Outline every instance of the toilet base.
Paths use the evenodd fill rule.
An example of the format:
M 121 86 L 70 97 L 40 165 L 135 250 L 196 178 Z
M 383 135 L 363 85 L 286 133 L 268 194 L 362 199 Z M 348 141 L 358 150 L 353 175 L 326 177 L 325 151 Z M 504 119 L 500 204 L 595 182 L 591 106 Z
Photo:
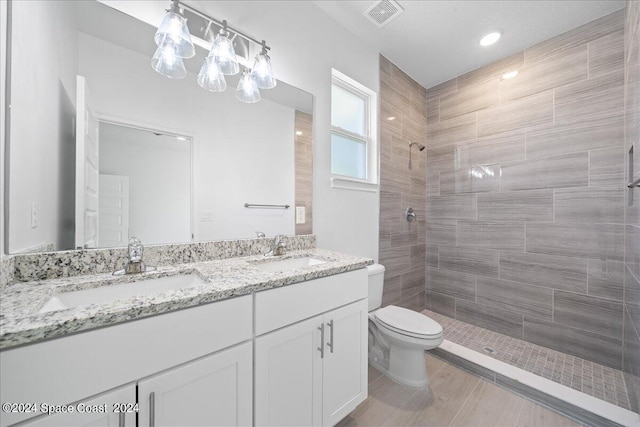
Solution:
M 400 384 L 416 388 L 423 389 L 429 385 L 429 381 L 426 370 L 426 363 L 423 351 L 412 350 L 391 346 L 388 360 L 378 357 L 372 352 L 369 353 L 369 363 L 389 378 Z

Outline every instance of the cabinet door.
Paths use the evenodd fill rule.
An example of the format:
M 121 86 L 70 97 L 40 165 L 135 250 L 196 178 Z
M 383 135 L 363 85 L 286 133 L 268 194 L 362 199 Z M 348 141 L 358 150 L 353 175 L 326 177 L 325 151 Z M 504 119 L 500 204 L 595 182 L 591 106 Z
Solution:
M 322 324 L 322 315 L 309 319 L 256 338 L 255 361 L 255 421 L 257 426 L 319 426 L 322 422 L 322 361 L 319 348 L 322 346 L 321 335 L 319 328 Z
M 356 406 L 365 400 L 367 396 L 367 373 L 368 303 L 366 299 L 332 311 L 324 315 L 326 348 L 323 363 L 323 425 L 334 425 L 356 408 Z
M 153 427 L 176 426 L 235 426 L 252 424 L 252 344 L 248 342 L 219 352 L 179 367 L 140 381 L 138 385 L 138 396 L 140 404 L 139 425 Z
M 21 425 L 32 427 L 135 427 L 135 414 L 134 412 L 136 399 L 135 390 L 135 384 L 131 384 L 70 405 L 73 409 L 74 413 L 61 413 L 40 417 L 34 420 Z M 129 410 L 130 412 L 114 412 L 114 405 L 119 404 L 119 408 Z

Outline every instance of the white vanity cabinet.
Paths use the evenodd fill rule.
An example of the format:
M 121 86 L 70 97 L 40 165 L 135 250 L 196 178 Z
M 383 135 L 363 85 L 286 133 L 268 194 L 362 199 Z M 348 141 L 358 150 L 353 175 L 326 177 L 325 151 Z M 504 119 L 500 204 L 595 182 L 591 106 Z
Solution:
M 219 352 L 182 366 L 139 381 L 138 386 L 138 393 L 140 405 L 139 427 L 186 426 L 250 426 L 252 422 L 252 364 L 253 360 L 252 343 L 248 342 Z
M 135 426 L 135 405 L 130 402 L 135 402 L 136 396 L 136 389 L 135 384 L 129 384 L 86 400 L 71 406 L 74 412 L 70 413 L 57 413 L 49 416 L 39 417 L 32 421 L 28 421 L 20 426 L 27 427 L 51 427 L 55 426 L 64 427 L 72 426 L 85 427 L 122 427 Z
M 367 398 L 367 291 L 367 273 L 364 269 L 310 281 L 289 287 L 257 293 L 255 297 L 256 330 L 255 351 L 255 422 L 257 426 L 306 425 L 311 426 L 334 425 Z
M 247 295 L 93 330 L 0 352 L 0 395 L 5 402 L 69 405 L 91 399 L 102 400 L 105 392 L 131 383 L 136 384 L 156 376 L 170 379 L 172 370 L 186 376 L 196 371 L 221 378 L 217 372 L 233 366 L 239 372 L 235 386 L 243 392 L 243 408 L 249 407 L 249 418 L 252 404 L 250 393 L 246 392 L 247 377 L 252 378 L 252 367 L 245 357 L 250 356 L 253 335 L 252 312 L 252 295 Z M 191 399 L 198 386 L 178 385 L 174 395 L 163 391 L 165 399 Z M 5 427 L 41 414 L 0 413 L 0 426 Z M 83 425 L 79 418 L 70 417 L 65 427 Z M 138 401 L 143 411 L 147 402 L 140 398 L 139 392 Z M 47 425 L 52 416 L 47 416 L 41 425 Z M 121 403 L 136 403 L 134 393 L 132 399 Z M 209 359 L 209 365 L 199 363 Z M 233 347 L 246 342 L 246 346 Z M 217 391 L 209 389 L 214 396 Z M 229 360 L 237 356 L 236 362 Z

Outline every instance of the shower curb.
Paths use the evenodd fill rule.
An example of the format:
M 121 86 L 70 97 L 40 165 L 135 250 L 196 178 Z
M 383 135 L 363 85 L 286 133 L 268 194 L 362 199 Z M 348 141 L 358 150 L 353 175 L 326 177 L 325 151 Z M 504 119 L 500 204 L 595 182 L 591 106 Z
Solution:
M 640 415 L 542 377 L 447 340 L 446 339 L 439 347 L 428 352 L 447 361 L 461 368 L 534 401 L 538 402 L 580 422 L 591 426 L 616 427 L 640 427 Z

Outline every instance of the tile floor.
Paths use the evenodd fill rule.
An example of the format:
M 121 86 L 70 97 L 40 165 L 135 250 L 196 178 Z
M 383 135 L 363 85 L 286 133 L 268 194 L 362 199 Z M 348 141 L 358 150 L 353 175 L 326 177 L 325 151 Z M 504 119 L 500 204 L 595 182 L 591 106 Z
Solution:
M 626 409 L 631 409 L 622 371 L 602 365 L 495 332 L 472 325 L 429 310 L 424 310 L 423 313 L 437 321 L 444 327 L 444 339 L 490 356 L 507 363 L 613 404 Z M 492 353 L 485 351 L 487 347 L 495 351 Z
M 419 390 L 397 384 L 373 368 L 369 366 L 369 397 L 350 414 L 337 425 L 338 427 L 365 426 L 412 426 L 461 427 L 465 426 L 482 427 L 579 427 L 581 424 L 563 416 L 431 355 L 426 352 L 427 371 L 431 382 L 427 389 Z

